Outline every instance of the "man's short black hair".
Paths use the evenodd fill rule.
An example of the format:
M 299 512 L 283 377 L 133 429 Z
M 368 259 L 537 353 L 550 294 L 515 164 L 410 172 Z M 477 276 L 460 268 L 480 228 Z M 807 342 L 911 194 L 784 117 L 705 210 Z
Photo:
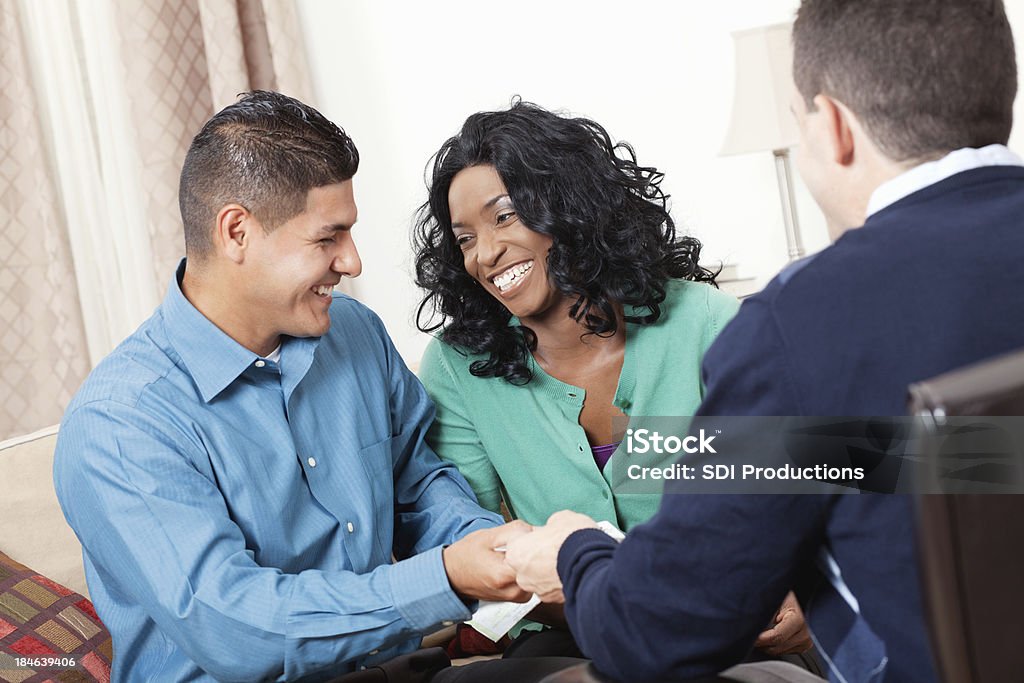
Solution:
M 184 161 L 179 188 L 179 204 L 183 222 L 187 256 L 202 261 L 211 251 L 213 226 L 217 214 L 225 204 L 238 203 L 259 219 L 267 231 L 271 231 L 305 209 L 306 196 L 310 189 L 351 179 L 358 169 L 359 153 L 348 135 L 314 108 L 280 93 L 258 90 L 243 94 L 238 101 L 215 114 L 203 127 L 193 140 Z
M 813 98 L 820 93 L 830 96 L 851 108 L 883 153 L 897 161 L 936 159 L 954 149 L 1007 143 L 1011 129 L 1017 82 L 1014 42 L 1002 0 L 803 0 L 793 28 L 795 83 L 809 110 L 814 111 Z

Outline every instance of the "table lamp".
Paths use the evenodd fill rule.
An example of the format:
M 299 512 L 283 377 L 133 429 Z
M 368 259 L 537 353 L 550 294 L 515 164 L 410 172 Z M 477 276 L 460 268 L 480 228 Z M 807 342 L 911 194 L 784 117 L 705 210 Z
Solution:
M 791 22 L 733 32 L 736 76 L 731 120 L 720 155 L 728 155 L 770 151 L 774 156 L 790 261 L 805 256 L 796 210 L 788 149 L 798 143 L 799 133 L 790 108 L 790 98 L 793 87 L 792 71 Z

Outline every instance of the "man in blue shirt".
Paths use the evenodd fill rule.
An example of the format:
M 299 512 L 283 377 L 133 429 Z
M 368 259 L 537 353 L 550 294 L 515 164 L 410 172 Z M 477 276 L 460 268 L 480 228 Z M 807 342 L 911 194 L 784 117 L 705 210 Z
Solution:
M 214 116 L 194 139 L 184 163 L 180 191 L 187 259 L 178 267 L 161 308 L 94 370 L 67 410 L 58 439 L 54 472 L 58 498 L 81 542 L 91 596 L 114 641 L 113 680 L 320 680 L 377 664 L 417 648 L 422 633 L 470 616 L 469 605 L 480 599 L 525 601 L 500 553 L 493 551 L 524 530 L 478 507 L 468 485 L 453 467 L 442 464 L 423 442 L 434 407 L 392 345 L 380 320 L 360 303 L 331 291 L 342 277 L 357 277 L 362 267 L 350 233 L 358 218 L 351 183 L 359 156 L 349 136 L 314 109 L 277 93 L 253 92 Z M 434 681 L 470 680 L 472 667 L 440 673 Z M 565 665 L 552 659 L 529 671 L 542 674 Z
M 802 0 L 793 31 L 795 84 L 792 106 L 802 135 L 797 158 L 804 180 L 826 216 L 835 245 L 787 269 L 744 306 L 709 351 L 703 364 L 707 389 L 700 416 L 903 416 L 908 384 L 1024 347 L 1024 166 L 1008 148 L 1017 83 L 1013 37 L 1001 0 Z M 686 484 L 668 483 L 659 513 L 616 545 L 580 514 L 560 512 L 545 527 L 510 543 L 506 560 L 520 571 L 519 584 L 555 600 L 564 594 L 567 619 L 584 653 L 605 673 L 630 681 L 673 680 L 719 672 L 743 658 L 786 590 L 796 590 L 831 681 L 935 681 L 936 675 L 924 620 L 915 548 L 912 499 L 904 495 L 672 495 Z

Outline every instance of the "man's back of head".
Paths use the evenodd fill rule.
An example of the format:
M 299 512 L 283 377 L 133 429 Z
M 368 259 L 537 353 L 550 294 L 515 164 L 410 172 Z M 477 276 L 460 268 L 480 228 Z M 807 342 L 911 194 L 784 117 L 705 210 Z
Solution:
M 239 204 L 255 215 L 269 232 L 304 210 L 308 190 L 348 180 L 354 176 L 358 168 L 359 154 L 351 138 L 314 108 L 286 95 L 267 91 L 251 91 L 213 116 L 193 139 L 184 162 L 180 180 L 179 205 L 183 221 L 187 256 L 191 264 L 201 263 L 209 257 L 212 249 L 212 233 L 218 210 L 230 203 Z
M 938 158 L 955 149 L 1007 143 L 1012 125 L 1013 103 L 1017 87 L 1014 43 L 1002 0 L 803 0 L 793 28 L 795 84 L 809 111 L 815 110 L 813 98 L 821 93 L 843 103 L 855 114 L 881 152 L 895 162 L 920 162 Z

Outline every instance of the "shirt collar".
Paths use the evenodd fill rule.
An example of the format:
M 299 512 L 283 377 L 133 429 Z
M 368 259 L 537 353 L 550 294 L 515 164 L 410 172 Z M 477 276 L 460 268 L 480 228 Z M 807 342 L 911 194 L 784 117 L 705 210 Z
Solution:
M 256 354 L 242 346 L 221 330 L 189 302 L 181 290 L 180 283 L 185 271 L 186 260 L 182 259 L 170 283 L 161 308 L 169 340 L 189 371 L 199 389 L 204 401 L 208 403 L 229 385 L 244 371 L 259 358 Z
M 956 150 L 937 160 L 921 164 L 881 184 L 870 197 L 867 208 L 867 217 L 916 192 L 961 172 L 987 166 L 1024 166 L 1024 161 L 1016 154 L 1000 143 L 980 148 L 963 148 Z

